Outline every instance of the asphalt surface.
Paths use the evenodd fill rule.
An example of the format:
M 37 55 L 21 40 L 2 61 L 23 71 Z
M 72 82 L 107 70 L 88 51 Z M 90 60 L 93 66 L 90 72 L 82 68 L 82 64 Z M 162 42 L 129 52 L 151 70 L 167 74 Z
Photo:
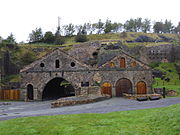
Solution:
M 175 104 L 180 103 L 180 97 L 176 97 L 174 98 L 168 98 L 152 101 L 143 101 L 139 102 L 139 101 L 121 98 L 113 98 L 106 100 L 94 103 L 79 105 L 70 106 L 55 108 L 51 108 L 51 102 L 53 101 L 33 102 L 5 102 L 9 104 L 10 105 L 3 105 L 4 102 L 2 102 L 0 102 L 0 120 L 6 120 L 21 117 L 37 116 L 50 115 L 70 114 L 89 113 L 105 113 L 118 111 L 133 110 L 143 109 L 150 108 L 154 108 L 163 107 Z

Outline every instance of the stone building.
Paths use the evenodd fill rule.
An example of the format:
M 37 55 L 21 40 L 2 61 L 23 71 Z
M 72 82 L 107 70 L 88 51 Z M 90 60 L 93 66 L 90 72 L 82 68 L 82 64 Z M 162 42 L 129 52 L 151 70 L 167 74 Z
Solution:
M 152 73 L 151 68 L 144 63 L 140 61 L 129 55 L 121 50 L 118 54 L 100 65 L 93 66 L 86 64 L 69 54 L 59 49 L 57 49 L 49 54 L 27 66 L 19 72 L 22 76 L 21 89 L 21 98 L 25 100 L 39 100 L 56 99 L 61 97 L 74 96 L 82 96 L 95 95 L 108 94 L 112 96 L 123 96 L 123 93 L 136 94 L 145 94 L 152 93 L 152 87 L 151 89 L 152 81 Z

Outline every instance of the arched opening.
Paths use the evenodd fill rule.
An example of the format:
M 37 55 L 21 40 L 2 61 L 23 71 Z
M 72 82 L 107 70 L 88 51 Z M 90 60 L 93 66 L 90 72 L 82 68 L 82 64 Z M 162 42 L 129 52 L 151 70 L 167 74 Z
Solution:
M 62 78 L 56 77 L 58 78 L 55 78 L 49 81 L 44 88 L 42 95 L 42 100 L 50 100 L 57 99 L 63 97 L 75 96 L 75 91 L 73 87 L 69 82 Z
M 29 84 L 27 86 L 27 99 L 29 100 L 33 100 L 34 98 L 33 89 L 33 85 Z
M 141 81 L 137 83 L 137 94 L 146 94 L 147 92 L 146 83 L 142 81 Z
M 59 68 L 60 64 L 59 65 L 59 60 L 56 60 L 55 63 L 56 68 Z
M 120 68 L 125 68 L 126 66 L 125 58 L 123 56 L 120 60 Z
M 125 78 L 123 78 L 119 80 L 116 82 L 116 96 L 123 96 L 123 93 L 132 94 L 132 84 L 130 80 Z
M 112 98 L 112 85 L 110 83 L 106 82 L 102 84 L 101 89 L 101 93 L 103 94 L 107 94 L 111 96 Z

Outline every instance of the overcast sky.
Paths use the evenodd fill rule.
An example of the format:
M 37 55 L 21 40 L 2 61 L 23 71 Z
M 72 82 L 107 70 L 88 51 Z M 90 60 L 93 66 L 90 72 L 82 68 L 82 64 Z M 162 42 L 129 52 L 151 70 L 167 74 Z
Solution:
M 93 23 L 98 21 L 98 19 L 102 19 L 103 22 L 108 18 L 113 21 L 124 23 L 127 19 L 140 17 L 144 18 L 148 18 L 154 21 L 163 21 L 166 19 L 171 20 L 176 26 L 180 19 L 180 0 L 0 0 L 0 36 L 6 38 L 12 32 L 15 36 L 17 42 L 26 41 L 28 38 L 29 33 L 37 27 L 42 27 L 43 32 L 50 31 L 55 32 L 57 25 L 58 16 L 62 17 L 61 18 L 61 25 L 70 23 L 77 24 L 81 24 L 87 22 Z

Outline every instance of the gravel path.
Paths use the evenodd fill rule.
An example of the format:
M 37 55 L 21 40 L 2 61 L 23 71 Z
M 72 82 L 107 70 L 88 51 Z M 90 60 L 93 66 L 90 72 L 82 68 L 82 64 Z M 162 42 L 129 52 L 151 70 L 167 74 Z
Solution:
M 53 101 L 35 102 L 7 102 L 11 104 L 9 105 L 2 105 L 3 102 L 0 102 L 0 120 L 5 120 L 20 117 L 36 116 L 47 115 L 69 114 L 89 113 L 105 113 L 117 111 L 134 110 L 150 108 L 155 108 L 168 106 L 174 104 L 180 103 L 180 97 L 176 97 L 174 98 L 167 98 L 159 100 L 153 101 L 144 101 L 140 102 L 135 100 L 131 100 L 122 98 L 112 98 L 107 100 L 89 104 L 71 106 L 56 108 L 51 108 L 50 103 Z

